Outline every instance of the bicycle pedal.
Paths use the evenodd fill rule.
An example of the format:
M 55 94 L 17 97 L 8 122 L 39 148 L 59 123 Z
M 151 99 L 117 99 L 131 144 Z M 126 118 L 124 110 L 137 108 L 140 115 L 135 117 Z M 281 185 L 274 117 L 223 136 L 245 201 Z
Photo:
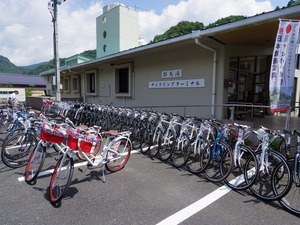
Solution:
M 78 168 L 79 171 L 83 173 L 84 172 L 86 172 L 84 171 L 88 168 L 87 167 L 84 169 Z

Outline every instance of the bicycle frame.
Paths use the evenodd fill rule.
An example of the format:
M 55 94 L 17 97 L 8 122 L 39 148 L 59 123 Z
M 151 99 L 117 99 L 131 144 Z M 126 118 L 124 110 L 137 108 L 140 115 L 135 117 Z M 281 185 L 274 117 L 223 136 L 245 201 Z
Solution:
M 212 127 L 209 123 L 208 121 L 203 121 L 205 122 L 202 122 L 198 131 L 198 133 L 196 137 L 196 139 L 194 143 L 198 143 L 198 142 L 200 138 L 200 137 L 204 137 L 205 138 L 209 141 L 211 136 L 213 140 L 211 141 L 214 142 L 215 140 L 215 138 L 213 134 Z M 200 154 L 200 148 L 199 150 L 198 146 L 194 145 L 194 154 Z M 204 133 L 206 130 L 207 132 L 206 136 L 203 135 L 205 135 Z
M 241 125 L 234 124 L 237 125 L 239 129 L 237 143 L 236 141 L 233 153 L 234 166 L 237 167 L 235 166 L 241 167 L 241 159 L 242 155 L 240 149 L 240 145 L 244 144 L 244 140 L 248 137 L 251 132 L 250 127 Z
M 262 148 L 262 151 L 260 159 L 260 169 L 258 169 L 264 173 L 269 174 L 268 167 L 269 160 L 268 159 L 268 155 L 267 153 L 269 145 L 278 137 L 281 135 L 278 133 L 274 134 L 270 139 L 270 133 L 266 131 L 266 128 L 261 128 L 256 132 L 255 132 L 257 135 L 261 137 L 261 142 L 257 148 L 258 149 Z
M 91 154 L 90 156 L 86 153 L 82 151 L 82 153 L 88 164 L 95 168 L 101 165 L 102 165 L 102 174 L 103 180 L 105 183 L 104 168 L 105 164 L 112 161 L 119 159 L 122 155 L 114 149 L 119 146 L 114 146 L 114 143 L 118 143 L 118 141 L 125 138 L 126 140 L 126 146 L 129 142 L 130 148 L 132 148 L 132 144 L 130 139 L 129 138 L 131 134 L 131 132 L 123 131 L 125 132 L 120 132 L 118 136 L 108 135 L 105 141 L 103 149 L 101 153 L 101 154 L 95 156 Z M 65 152 L 63 158 L 67 154 L 72 158 L 73 158 L 76 152 L 79 152 L 71 149 L 68 146 Z M 107 152 L 113 152 L 111 153 L 115 156 L 113 157 L 106 157 L 108 156 Z M 102 136 L 100 133 L 101 140 L 103 140 Z

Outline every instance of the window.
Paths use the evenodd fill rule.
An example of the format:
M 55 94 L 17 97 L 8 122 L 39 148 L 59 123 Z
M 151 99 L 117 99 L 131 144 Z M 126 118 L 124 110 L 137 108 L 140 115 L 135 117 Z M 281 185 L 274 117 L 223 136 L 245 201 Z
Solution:
M 102 18 L 102 24 L 106 24 L 107 20 L 105 16 Z
M 79 77 L 76 76 L 72 77 L 72 81 L 71 79 L 72 85 L 72 91 L 74 92 L 78 92 L 79 90 L 78 78 Z
M 103 33 L 103 38 L 106 38 L 107 34 L 107 32 L 105 30 Z
M 131 83 L 132 65 L 130 64 L 124 64 L 126 65 L 118 66 L 115 69 L 115 95 L 121 97 L 131 97 Z
M 68 77 L 66 78 L 64 78 L 63 81 L 63 88 L 64 92 L 69 92 L 70 91 L 70 87 L 69 82 L 70 82 Z
M 97 88 L 96 84 L 97 80 L 96 71 L 88 71 L 90 72 L 86 72 L 86 87 L 87 95 L 97 95 Z

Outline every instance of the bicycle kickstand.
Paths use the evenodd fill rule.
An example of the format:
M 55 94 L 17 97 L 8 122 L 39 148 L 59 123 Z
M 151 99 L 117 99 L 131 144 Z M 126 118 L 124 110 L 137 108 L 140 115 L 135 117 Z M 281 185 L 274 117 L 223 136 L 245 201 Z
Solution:
M 105 184 L 106 181 L 105 180 L 105 164 L 103 164 L 102 167 L 102 180 Z

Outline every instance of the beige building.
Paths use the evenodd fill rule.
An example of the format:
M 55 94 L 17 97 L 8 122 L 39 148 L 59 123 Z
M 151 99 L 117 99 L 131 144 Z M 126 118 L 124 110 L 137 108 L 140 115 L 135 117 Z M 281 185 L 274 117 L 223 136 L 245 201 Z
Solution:
M 230 114 L 228 103 L 247 105 L 269 106 L 268 88 L 271 60 L 279 22 L 279 18 L 284 19 L 300 19 L 300 5 L 279 10 L 261 14 L 238 21 L 159 42 L 135 48 L 99 58 L 94 60 L 73 66 L 61 68 L 62 72 L 61 76 L 64 84 L 69 83 L 62 88 L 62 99 L 81 99 L 85 102 L 100 104 L 112 104 L 117 106 L 151 108 L 160 111 L 177 113 L 183 115 L 199 116 L 203 118 L 214 117 L 218 119 L 229 118 Z M 248 107 L 240 107 L 235 110 L 235 119 L 242 119 L 250 114 L 256 116 L 263 116 L 269 112 L 267 108 L 254 108 L 252 112 Z M 49 78 L 55 75 L 53 71 L 42 73 Z M 295 96 L 295 102 L 299 102 L 299 92 Z M 299 58 L 296 72 L 299 76 Z M 297 87 L 300 81 L 296 79 Z M 49 93 L 51 93 L 51 87 L 49 87 Z

